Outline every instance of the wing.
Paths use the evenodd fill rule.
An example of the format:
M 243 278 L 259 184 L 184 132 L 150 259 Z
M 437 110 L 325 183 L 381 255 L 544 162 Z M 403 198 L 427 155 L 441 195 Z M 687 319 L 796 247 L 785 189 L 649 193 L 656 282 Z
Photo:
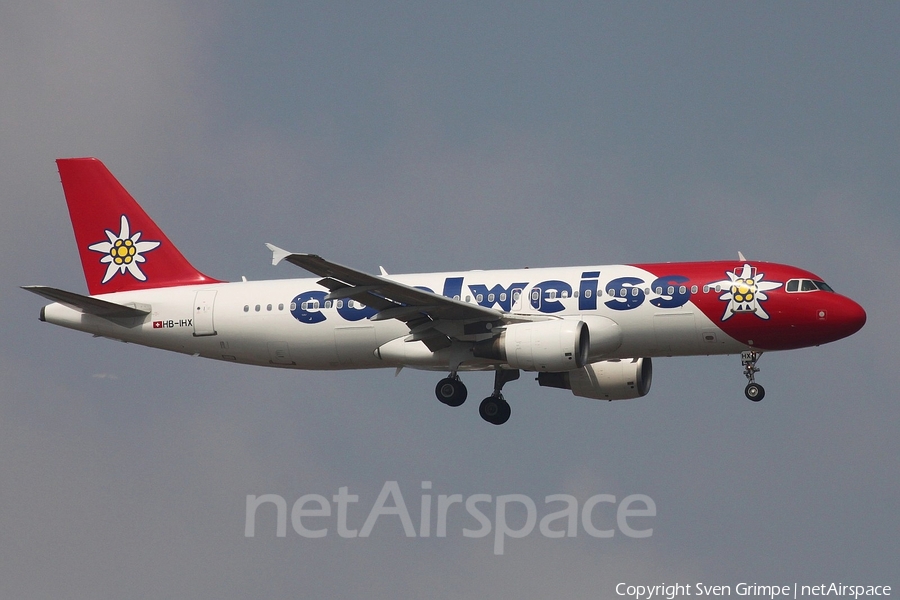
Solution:
M 467 322 L 466 330 L 474 331 L 478 329 L 477 324 L 494 322 L 503 319 L 503 312 L 475 304 L 467 303 L 400 283 L 383 277 L 371 275 L 324 259 L 314 254 L 291 253 L 270 244 L 266 245 L 273 253 L 273 266 L 285 260 L 324 278 L 317 283 L 330 290 L 325 300 L 352 299 L 378 311 L 370 320 L 398 319 L 408 324 L 414 339 L 420 339 L 433 351 L 450 345 L 450 338 L 438 325 L 438 321 Z

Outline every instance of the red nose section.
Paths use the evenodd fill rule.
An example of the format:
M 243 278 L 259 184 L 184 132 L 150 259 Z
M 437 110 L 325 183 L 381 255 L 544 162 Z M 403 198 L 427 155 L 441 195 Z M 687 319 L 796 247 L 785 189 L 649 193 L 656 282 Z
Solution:
M 861 329 L 865 324 L 867 320 L 867 315 L 863 308 L 856 302 L 848 298 L 841 296 L 838 306 L 835 310 L 836 314 L 829 317 L 830 322 L 836 336 L 834 339 L 840 339 L 852 335 Z
M 789 298 L 792 302 L 786 304 L 784 308 L 773 315 L 765 333 L 757 336 L 759 347 L 774 350 L 781 350 L 822 345 L 847 337 L 859 331 L 865 324 L 867 317 L 863 308 L 851 299 L 832 292 L 817 291 L 807 294 L 798 294 Z

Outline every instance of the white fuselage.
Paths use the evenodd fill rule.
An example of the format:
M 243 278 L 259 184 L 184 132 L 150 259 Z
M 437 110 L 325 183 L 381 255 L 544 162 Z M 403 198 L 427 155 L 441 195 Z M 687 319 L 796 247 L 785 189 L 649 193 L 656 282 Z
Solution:
M 406 323 L 395 319 L 369 320 L 374 311 L 348 300 L 325 300 L 328 290 L 317 284 L 318 278 L 221 283 L 132 291 L 96 296 L 117 304 L 149 308 L 150 314 L 142 318 L 110 319 L 89 315 L 56 303 L 45 307 L 44 320 L 66 327 L 132 343 L 216 359 L 248 364 L 304 369 L 349 369 L 404 366 L 443 370 L 456 363 L 462 371 L 493 368 L 498 362 L 471 357 L 471 342 L 491 337 L 491 333 L 464 335 L 461 331 L 450 332 L 454 346 L 432 353 L 419 341 L 405 341 L 411 332 Z M 653 289 L 654 274 L 630 265 L 603 266 L 395 275 L 387 278 L 470 303 L 529 318 L 564 319 L 609 318 L 621 331 L 621 343 L 604 351 L 602 358 L 618 358 L 737 353 L 748 347 L 727 335 L 689 301 L 664 309 L 649 301 L 655 298 L 672 299 L 666 290 Z M 625 297 L 609 295 L 608 282 L 633 277 Z M 625 309 L 633 286 L 648 300 Z

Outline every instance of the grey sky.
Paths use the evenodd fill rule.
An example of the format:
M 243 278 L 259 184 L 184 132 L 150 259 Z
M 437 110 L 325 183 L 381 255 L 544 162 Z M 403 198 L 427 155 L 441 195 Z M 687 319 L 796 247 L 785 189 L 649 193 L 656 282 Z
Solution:
M 900 9 L 896 3 L 531 3 L 409 4 L 186 3 L 8 2 L 0 6 L 0 125 L 2 356 L 0 360 L 0 597 L 153 597 L 612 597 L 615 582 L 816 583 L 897 584 L 900 461 L 896 299 L 900 183 L 898 30 Z M 39 283 L 82 292 L 85 287 L 53 159 L 77 154 L 100 157 L 195 265 L 213 277 L 262 279 L 305 276 L 292 266 L 271 267 L 264 242 L 315 253 L 370 271 L 404 272 L 530 266 L 751 257 L 807 267 L 866 307 L 870 322 L 854 337 L 824 347 L 766 356 L 760 362 L 767 398 L 758 405 L 745 401 L 739 357 L 657 360 L 650 396 L 622 403 L 600 403 L 537 386 L 528 375 L 504 388 L 514 416 L 501 428 L 480 420 L 476 402 L 490 391 L 490 375 L 468 374 L 469 403 L 454 411 L 432 397 L 437 374 L 414 372 L 285 372 L 216 363 L 93 338 L 37 322 L 41 301 L 16 286 Z M 344 485 L 362 498 L 352 521 L 359 528 L 385 480 L 399 481 L 416 524 L 421 481 L 432 481 L 435 494 L 528 494 L 540 503 L 549 494 L 648 494 L 658 506 L 651 539 L 593 538 L 508 540 L 504 556 L 492 555 L 492 538 L 464 539 L 460 528 L 476 526 L 459 514 L 446 539 L 406 539 L 397 518 L 384 517 L 368 540 L 275 538 L 272 514 L 261 512 L 255 539 L 243 537 L 246 494 L 333 495 Z

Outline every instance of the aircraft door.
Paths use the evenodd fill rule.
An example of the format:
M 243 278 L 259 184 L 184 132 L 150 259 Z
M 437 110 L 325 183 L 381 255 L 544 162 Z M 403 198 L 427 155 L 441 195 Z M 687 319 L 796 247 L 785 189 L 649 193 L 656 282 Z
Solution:
M 215 297 L 217 292 L 214 290 L 199 290 L 196 294 L 194 304 L 194 316 L 193 320 L 194 332 L 194 337 L 217 335 L 214 325 L 213 312 Z

